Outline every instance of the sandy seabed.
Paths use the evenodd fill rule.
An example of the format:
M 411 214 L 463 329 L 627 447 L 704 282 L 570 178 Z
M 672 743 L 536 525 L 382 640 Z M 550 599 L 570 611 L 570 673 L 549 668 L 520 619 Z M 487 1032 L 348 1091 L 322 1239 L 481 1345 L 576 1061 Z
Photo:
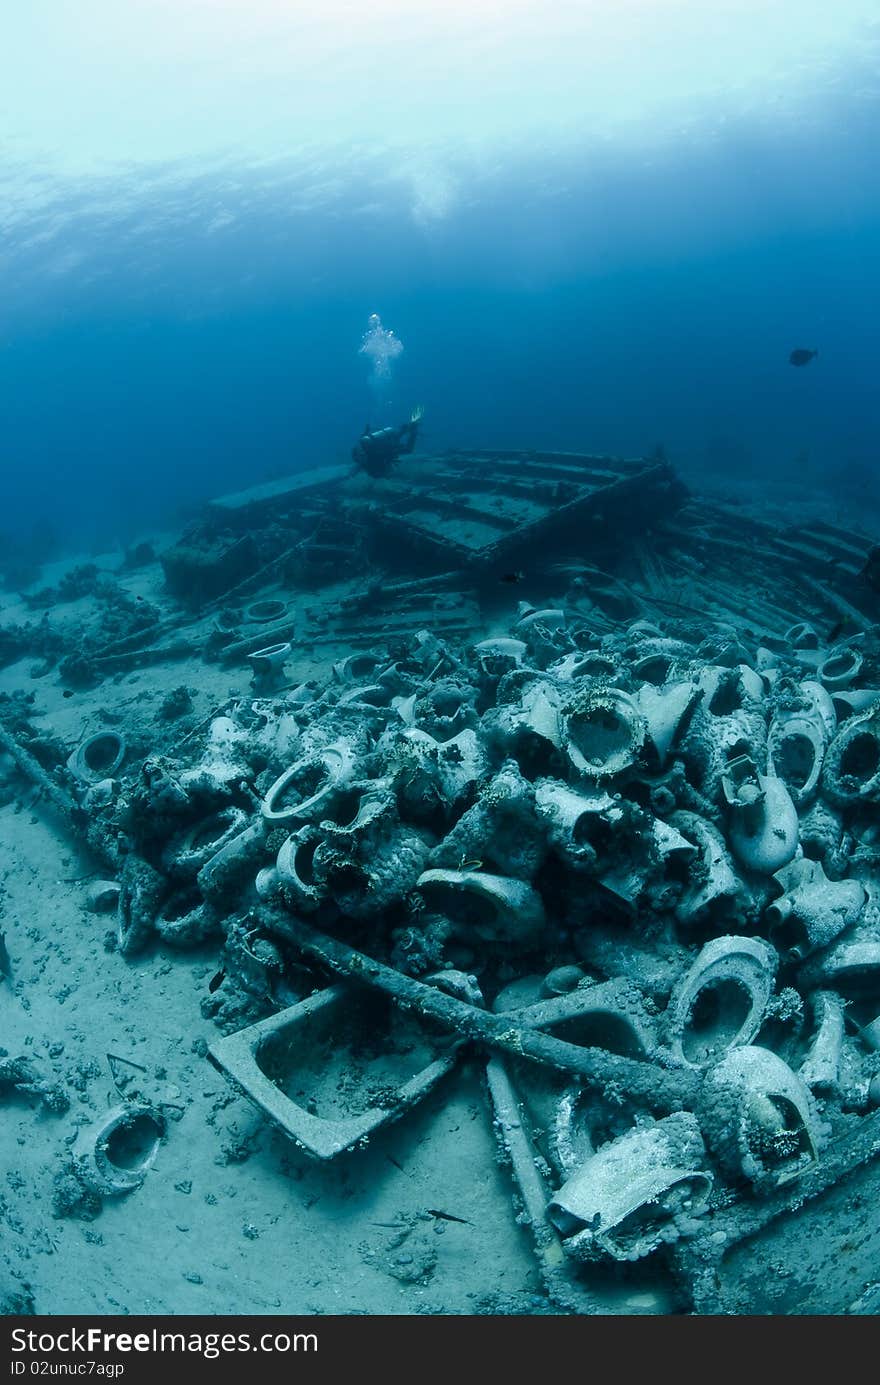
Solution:
M 500 1166 L 479 1061 L 464 1063 L 399 1123 L 373 1137 L 368 1146 L 323 1165 L 304 1155 L 227 1083 L 205 1055 L 217 1029 L 202 1011 L 222 942 L 181 953 L 155 943 L 130 960 L 105 944 L 113 921 L 86 908 L 86 886 L 99 872 L 22 780 L 0 805 L 0 927 L 11 962 L 11 976 L 0 980 L 0 1054 L 24 1055 L 63 1084 L 72 1102 L 68 1111 L 57 1115 L 27 1093 L 4 1092 L 0 1113 L 0 1300 L 45 1314 L 528 1314 L 553 1312 L 541 1284 L 530 1237 L 517 1222 L 510 1177 Z M 127 673 L 65 698 L 59 680 L 36 677 L 32 658 L 0 670 L 0 693 L 34 692 L 28 719 L 74 746 L 86 735 L 119 722 L 148 749 L 164 698 L 181 685 L 192 691 L 194 725 L 233 696 L 250 691 L 250 671 L 225 669 L 193 659 Z M 56 1185 L 78 1131 L 120 1100 L 113 1078 L 120 1062 L 134 1071 L 169 1113 L 167 1136 L 143 1185 L 125 1197 L 107 1198 L 93 1220 L 56 1215 Z M 131 593 L 168 610 L 159 563 L 121 575 L 116 555 L 97 560 Z M 324 678 L 345 649 L 330 646 L 290 664 L 291 679 Z M 94 613 L 84 597 L 52 615 L 70 628 Z M 9 595 L 2 609 L 4 622 L 35 618 Z M 632 1302 L 623 1311 L 664 1311 L 662 1304 Z M 56 582 L 64 569 L 58 564 L 43 579 Z M 338 600 L 335 587 L 319 599 Z
M 200 1013 L 222 944 L 183 953 L 154 945 L 130 961 L 104 946 L 113 919 L 87 911 L 84 892 L 96 869 L 22 783 L 0 810 L 0 903 L 12 977 L 0 983 L 0 1048 L 26 1056 L 62 1081 L 71 1099 L 70 1111 L 56 1116 L 28 1094 L 5 1093 L 0 1111 L 0 1289 L 14 1295 L 26 1281 L 38 1314 L 414 1313 L 547 1312 L 528 1238 L 514 1220 L 510 1183 L 499 1169 L 478 1063 L 459 1069 L 402 1122 L 375 1136 L 368 1147 L 324 1165 L 301 1153 L 229 1085 L 204 1054 L 217 1029 Z M 95 1220 L 53 1216 L 54 1185 L 79 1125 L 92 1121 L 118 1100 L 108 1054 L 127 1061 L 169 1106 L 168 1135 L 142 1187 L 123 1198 L 107 1198 Z M 64 700 L 57 681 L 33 679 L 28 659 L 0 671 L 0 692 L 35 691 L 32 721 L 73 743 L 102 726 L 106 709 L 148 738 L 163 697 L 182 684 L 192 689 L 196 719 L 234 693 L 248 693 L 251 673 L 186 661 L 126 674 Z M 157 563 L 122 580 L 127 590 L 161 603 L 161 572 Z M 291 671 L 304 677 L 325 673 L 340 651 L 333 649 Z M 86 599 L 64 608 L 62 620 L 74 623 L 86 614 Z M 34 619 L 8 599 L 3 619 Z M 461 1222 L 432 1217 L 427 1209 L 445 1211 Z M 96 560 L 116 569 L 119 559 Z M 43 575 L 57 581 L 60 567 Z

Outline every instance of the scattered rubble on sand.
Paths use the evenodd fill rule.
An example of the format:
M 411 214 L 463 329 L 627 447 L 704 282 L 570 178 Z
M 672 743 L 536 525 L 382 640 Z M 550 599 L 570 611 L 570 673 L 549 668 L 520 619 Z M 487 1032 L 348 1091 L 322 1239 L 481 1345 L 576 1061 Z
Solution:
M 687 494 L 666 461 L 483 452 L 409 459 L 384 483 L 329 469 L 216 501 L 184 537 L 160 553 L 165 590 L 141 601 L 117 574 L 75 569 L 65 585 L 28 597 L 35 618 L 0 635 L 4 661 L 38 660 L 0 704 L 0 795 L 13 802 L 27 781 L 59 829 L 77 837 L 100 869 L 81 885 L 85 907 L 107 923 L 106 947 L 126 958 L 213 948 L 201 1011 L 216 1033 L 203 1055 L 300 1149 L 320 1162 L 358 1156 L 375 1134 L 444 1092 L 478 1059 L 499 1150 L 552 1307 L 572 1312 L 864 1312 L 876 1234 L 856 1209 L 874 1196 L 880 1131 L 880 632 L 877 595 L 862 579 L 871 539 L 818 522 L 786 531 Z M 77 1127 L 56 1179 L 56 1214 L 93 1219 L 106 1199 L 134 1194 L 175 1132 L 175 1094 L 118 1058 L 111 1104 Z M 395 1224 L 372 1259 L 405 1285 L 430 1281 L 444 1224 L 460 1221 L 437 1186 L 433 1208 Z M 0 1097 L 26 1094 L 61 1124 L 68 1104 L 62 1083 L 23 1054 L 0 1057 Z M 93 698 L 87 722 L 39 712 L 48 690 Z M 119 695 L 131 670 L 165 676 L 147 710 Z M 233 669 L 251 683 L 204 709 L 204 682 L 219 691 Z M 66 601 L 83 602 L 84 620 L 63 620 Z M 16 957 L 8 942 L 0 954 L 12 985 Z

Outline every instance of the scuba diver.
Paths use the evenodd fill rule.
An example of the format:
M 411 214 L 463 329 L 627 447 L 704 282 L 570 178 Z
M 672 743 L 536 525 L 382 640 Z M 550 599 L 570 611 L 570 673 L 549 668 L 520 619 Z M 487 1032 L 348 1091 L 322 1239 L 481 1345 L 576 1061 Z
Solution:
M 414 448 L 423 411 L 422 406 L 416 406 L 408 421 L 398 426 L 371 431 L 367 425 L 352 452 L 352 458 L 356 466 L 371 476 L 379 478 L 387 475 L 401 455 L 411 453 Z

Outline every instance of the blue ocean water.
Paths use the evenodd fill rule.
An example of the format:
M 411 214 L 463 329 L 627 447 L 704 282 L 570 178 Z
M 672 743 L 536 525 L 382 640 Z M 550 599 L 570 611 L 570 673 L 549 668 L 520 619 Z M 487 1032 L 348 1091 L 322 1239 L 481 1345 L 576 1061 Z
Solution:
M 344 460 L 365 421 L 391 423 L 424 403 L 423 448 L 507 445 L 643 454 L 659 442 L 690 474 L 809 475 L 855 486 L 876 486 L 878 423 L 880 184 L 876 176 L 879 33 L 858 3 L 839 7 L 840 53 L 820 34 L 802 56 L 798 40 L 819 11 L 812 4 L 722 5 L 735 42 L 717 95 L 703 88 L 677 126 L 638 102 L 640 17 L 669 42 L 696 44 L 677 66 L 658 49 L 647 66 L 657 87 L 695 75 L 706 56 L 685 24 L 686 5 L 658 3 L 624 5 L 631 27 L 607 58 L 625 115 L 632 80 L 633 127 L 600 135 L 577 80 L 578 54 L 570 55 L 572 119 L 550 131 L 515 119 L 518 80 L 549 94 L 555 77 L 523 48 L 507 51 L 502 5 L 489 6 L 488 42 L 467 89 L 484 93 L 487 124 L 495 95 L 491 25 L 505 54 L 509 129 L 497 113 L 482 144 L 477 101 L 466 140 L 443 129 L 443 63 L 423 74 L 419 94 L 435 116 L 428 133 L 396 114 L 370 124 L 345 115 L 352 96 L 395 85 L 398 56 L 391 31 L 379 36 L 363 71 L 340 44 L 324 52 L 322 111 L 344 108 L 330 138 L 303 124 L 284 141 L 249 130 L 245 148 L 232 137 L 248 103 L 231 84 L 222 128 L 192 151 L 186 127 L 151 151 L 140 127 L 125 158 L 129 111 L 103 114 L 122 123 L 118 148 L 88 161 L 88 125 L 72 158 L 62 158 L 77 106 L 41 125 L 34 105 L 22 112 L 15 138 L 1 145 L 0 459 L 4 531 L 19 535 L 48 524 L 65 546 L 123 542 L 147 526 L 176 523 L 205 497 L 305 466 Z M 360 343 L 373 312 L 404 344 L 381 391 L 371 391 Z M 772 15 L 780 72 L 754 79 L 746 97 L 735 102 L 737 53 L 762 48 L 761 9 Z M 81 76 L 101 82 L 135 41 L 117 25 Z M 258 74 L 271 25 L 244 58 L 229 50 L 211 86 L 216 96 L 241 62 Z M 28 28 L 4 62 L 46 69 L 38 32 Z M 185 110 L 194 48 L 168 78 L 179 110 Z M 570 27 L 577 5 L 542 8 L 544 29 Z M 820 350 L 808 369 L 791 368 L 788 353 L 799 345 Z M 162 5 L 166 56 L 176 50 L 171 11 Z M 252 14 L 281 25 L 283 9 L 266 0 Z M 85 45 L 62 68 L 75 91 Z M 143 106 L 161 97 L 158 85 L 130 96 Z M 419 49 L 419 20 L 413 16 L 408 41 Z M 88 0 L 93 20 L 107 6 Z
M 880 675 L 877 457 L 880 33 L 870 0 L 448 0 L 25 0 L 0 22 L 0 1052 L 0 1167 L 9 1167 L 8 1239 L 0 1245 L 0 1314 L 19 1312 L 502 1314 L 513 1313 L 868 1313 L 877 1307 L 874 1143 L 880 1093 L 869 937 L 880 756 L 873 699 Z M 709 505 L 675 509 L 683 492 L 665 475 L 586 493 L 595 475 L 514 459 L 492 504 L 475 471 L 491 457 L 424 468 L 447 495 L 421 498 L 410 460 L 385 491 L 367 475 L 307 499 L 298 525 L 293 488 L 200 526 L 176 542 L 208 497 L 349 457 L 362 428 L 401 422 L 423 407 L 419 450 L 501 447 L 665 455 L 691 485 L 764 506 L 782 538 Z M 496 1015 L 495 1041 L 541 1060 L 497 1066 L 488 1103 L 480 1063 L 366 1148 L 365 1128 L 402 1116 L 428 1045 L 348 993 L 351 977 L 387 978 L 343 952 L 347 941 L 396 968 L 397 999 L 442 994 L 401 984 L 432 973 Z M 251 1021 L 280 1019 L 251 1105 L 205 1063 L 226 1036 L 229 1077 L 254 1076 Z M 506 1008 L 558 995 L 569 1066 Z M 322 945 L 345 970 L 324 1029 L 295 1005 L 323 975 Z M 870 537 L 784 531 L 803 500 Z M 660 1191 L 637 1206 L 618 1179 L 642 1160 Z M 398 509 L 390 524 L 369 524 L 362 500 L 385 494 Z M 342 1162 L 306 1164 L 280 1131 Z M 502 1138 L 523 1197 L 496 1160 Z M 580 1253 L 610 1257 L 569 1277 Z M 527 484 L 550 514 L 518 505 Z

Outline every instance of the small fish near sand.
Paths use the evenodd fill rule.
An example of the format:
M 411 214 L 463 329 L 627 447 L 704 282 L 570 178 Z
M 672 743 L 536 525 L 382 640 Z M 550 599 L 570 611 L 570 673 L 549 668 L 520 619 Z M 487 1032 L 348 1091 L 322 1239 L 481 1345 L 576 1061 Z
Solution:
M 474 1224 L 459 1216 L 435 1209 L 426 1209 L 426 1215 L 439 1220 L 467 1225 L 472 1225 Z
M 818 357 L 818 349 L 814 350 L 802 348 L 796 348 L 790 353 L 789 360 L 790 364 L 796 367 L 803 367 L 809 364 L 813 359 Z

